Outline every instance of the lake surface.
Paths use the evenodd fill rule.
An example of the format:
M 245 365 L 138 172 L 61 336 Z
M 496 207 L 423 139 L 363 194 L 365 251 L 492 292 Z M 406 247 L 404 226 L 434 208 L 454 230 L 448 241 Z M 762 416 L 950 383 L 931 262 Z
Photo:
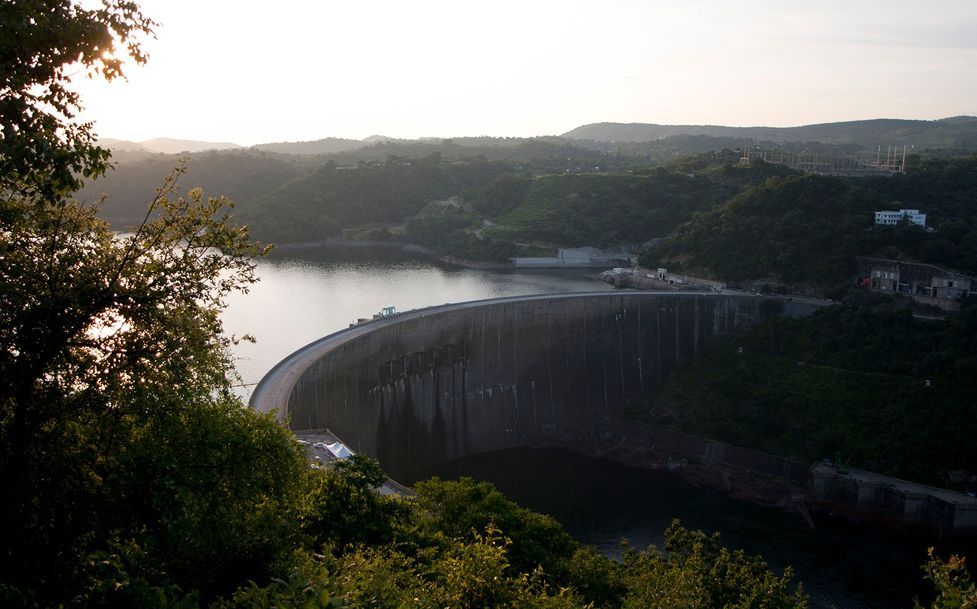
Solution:
M 663 533 L 673 518 L 679 518 L 687 527 L 721 532 L 726 545 L 762 555 L 777 571 L 790 564 L 812 597 L 812 607 L 877 608 L 912 607 L 912 597 L 929 593 L 918 568 L 925 558 L 925 545 L 941 545 L 935 540 L 919 539 L 822 515 L 816 517 L 817 531 L 812 531 L 799 518 L 774 509 L 765 509 L 736 502 L 714 490 L 694 488 L 672 473 L 634 469 L 561 451 L 519 449 L 479 455 L 448 464 L 434 472 L 446 477 L 466 475 L 492 482 L 518 503 L 556 517 L 577 539 L 613 556 L 620 553 L 619 540 L 627 537 L 635 547 L 663 544 Z M 257 344 L 242 343 L 235 348 L 238 370 L 245 384 L 241 396 L 248 398 L 251 383 L 256 383 L 271 367 L 294 350 L 393 304 L 400 311 L 433 305 L 504 296 L 606 290 L 613 288 L 593 278 L 594 270 L 532 271 L 528 272 L 449 269 L 422 258 L 409 257 L 398 250 L 355 247 L 323 247 L 282 250 L 257 264 L 260 280 L 247 295 L 234 295 L 222 317 L 227 333 L 254 335 Z
M 290 353 L 319 338 L 345 328 L 358 318 L 369 318 L 385 306 L 394 306 L 401 311 L 448 303 L 507 296 L 606 290 L 613 290 L 611 286 L 594 278 L 601 269 L 585 269 L 517 272 L 448 268 L 421 257 L 412 257 L 395 248 L 329 246 L 325 247 L 291 248 L 273 253 L 258 263 L 257 273 L 261 280 L 246 294 L 234 294 L 229 300 L 229 306 L 222 316 L 225 332 L 235 336 L 252 335 L 256 344 L 240 343 L 234 350 L 237 369 L 245 386 L 241 393 L 247 399 L 252 384 L 257 383 L 269 369 Z

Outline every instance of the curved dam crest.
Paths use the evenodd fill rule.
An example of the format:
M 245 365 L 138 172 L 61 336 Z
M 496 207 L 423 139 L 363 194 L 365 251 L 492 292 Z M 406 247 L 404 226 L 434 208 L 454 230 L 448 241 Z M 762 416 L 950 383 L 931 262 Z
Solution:
M 328 429 L 355 451 L 376 457 L 391 478 L 408 483 L 438 463 L 487 451 L 518 447 L 566 446 L 593 436 L 602 420 L 623 412 L 674 368 L 722 338 L 774 314 L 808 315 L 816 306 L 753 295 L 629 292 L 602 292 L 504 298 L 430 307 L 364 323 L 322 338 L 288 356 L 264 377 L 251 396 L 251 407 L 261 412 L 276 412 L 294 431 Z

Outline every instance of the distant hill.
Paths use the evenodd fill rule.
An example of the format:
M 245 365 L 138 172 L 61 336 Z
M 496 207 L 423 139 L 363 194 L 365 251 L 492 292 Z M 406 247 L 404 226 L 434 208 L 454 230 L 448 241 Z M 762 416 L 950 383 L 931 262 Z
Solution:
M 184 152 L 190 152 L 192 153 L 210 150 L 224 150 L 242 148 L 238 144 L 226 142 L 210 142 L 191 140 L 186 140 L 167 138 L 157 138 L 140 142 L 140 145 L 151 152 L 167 154 L 176 154 Z
M 226 142 L 210 142 L 191 140 L 185 140 L 169 138 L 158 138 L 137 142 L 107 138 L 101 138 L 98 144 L 118 152 L 135 152 L 173 154 L 188 152 L 192 153 L 210 150 L 225 150 L 242 148 L 237 144 Z
M 136 152 L 150 152 L 142 144 L 132 141 L 109 138 L 103 138 L 98 140 L 98 145 L 115 151 Z
M 862 148 L 873 148 L 879 145 L 908 145 L 923 149 L 943 148 L 963 150 L 977 150 L 977 116 L 958 116 L 933 121 L 894 119 L 876 119 L 818 124 L 794 127 L 734 127 L 710 125 L 667 125 L 636 123 L 597 123 L 581 126 L 566 133 L 562 137 L 573 139 L 628 143 L 653 141 L 674 136 L 702 136 L 776 142 L 817 142 L 840 145 L 855 145 Z
M 137 142 L 107 138 L 103 138 L 98 141 L 99 146 L 110 149 L 112 156 L 112 163 L 118 165 L 123 165 L 140 162 L 157 155 L 157 153 L 150 151 L 141 144 Z
M 321 139 L 309 141 L 267 143 L 253 146 L 254 149 L 283 154 L 303 154 L 307 155 L 330 154 L 360 149 L 371 142 L 364 140 L 358 140 L 329 137 Z

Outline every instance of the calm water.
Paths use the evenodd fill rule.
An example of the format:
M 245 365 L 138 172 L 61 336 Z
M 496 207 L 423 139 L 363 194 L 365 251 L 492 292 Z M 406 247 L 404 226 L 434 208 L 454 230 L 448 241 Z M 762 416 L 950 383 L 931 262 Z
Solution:
M 579 540 L 612 555 L 619 553 L 618 540 L 627 537 L 636 548 L 663 542 L 662 534 L 673 518 L 680 518 L 688 527 L 721 532 L 726 544 L 762 555 L 778 570 L 789 564 L 812 596 L 812 607 L 873 608 L 911 607 L 913 596 L 927 594 L 918 572 L 929 540 L 909 539 L 885 530 L 854 526 L 842 520 L 819 516 L 815 532 L 795 517 L 778 511 L 739 504 L 718 492 L 693 488 L 671 473 L 637 470 L 560 451 L 513 450 L 481 455 L 449 464 L 435 472 L 447 477 L 466 475 L 491 481 L 517 502 L 557 517 Z M 223 317 L 226 331 L 237 335 L 252 334 L 258 342 L 236 347 L 237 367 L 245 383 L 255 383 L 278 361 L 301 346 L 393 304 L 400 311 L 438 304 L 503 296 L 612 289 L 591 277 L 591 271 L 503 272 L 446 269 L 395 250 L 336 247 L 299 249 L 276 253 L 258 265 L 259 283 L 246 295 L 235 295 Z M 244 387 L 241 392 L 246 398 L 251 387 Z
M 397 249 L 357 247 L 311 247 L 277 252 L 260 262 L 257 269 L 261 281 L 246 294 L 234 295 L 222 317 L 226 333 L 240 336 L 248 334 L 256 338 L 256 344 L 242 343 L 235 348 L 236 366 L 245 384 L 256 383 L 276 363 L 297 349 L 323 336 L 345 328 L 359 317 L 370 317 L 384 306 L 394 306 L 400 311 L 447 303 L 506 296 L 604 290 L 614 288 L 593 278 L 600 270 L 568 270 L 523 272 L 447 269 L 426 259 L 410 257 Z M 248 396 L 251 388 L 246 386 L 241 394 Z

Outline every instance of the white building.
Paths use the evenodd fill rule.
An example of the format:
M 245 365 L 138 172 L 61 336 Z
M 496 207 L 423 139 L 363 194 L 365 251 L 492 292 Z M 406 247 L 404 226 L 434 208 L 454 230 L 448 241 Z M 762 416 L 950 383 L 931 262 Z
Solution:
M 926 226 L 926 214 L 920 213 L 918 209 L 902 209 L 897 211 L 885 210 L 875 212 L 875 225 L 888 225 L 893 226 L 899 224 L 904 218 L 913 224 L 924 227 Z

